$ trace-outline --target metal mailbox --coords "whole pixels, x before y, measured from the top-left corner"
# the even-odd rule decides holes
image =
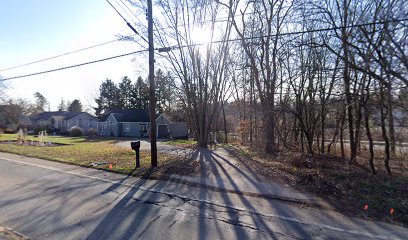
[[[131,149],[135,151],[136,157],[136,168],[140,167],[140,141],[132,141],[131,144]]]

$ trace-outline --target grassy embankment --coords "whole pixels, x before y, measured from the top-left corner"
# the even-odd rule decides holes
[[[263,175],[305,191],[312,192],[334,204],[339,210],[354,216],[390,222],[398,222],[408,226],[408,159],[392,159],[390,163],[393,174],[392,176],[387,176],[384,170],[383,161],[380,154],[375,160],[375,165],[378,172],[376,175],[372,175],[369,170],[366,157],[359,157],[357,165],[349,165],[347,159],[334,156],[312,156],[300,153],[288,152],[283,151],[274,156],[269,156],[238,145],[231,145],[226,148],[239,159],[242,166],[248,166],[257,172]],[[394,209],[393,215],[389,213],[391,209]],[[364,210],[364,205],[368,205],[368,209]]]
[[[152,176],[158,177],[167,172],[177,172],[177,167],[187,160],[182,157],[168,154],[159,154],[158,158],[159,166],[151,172],[150,168],[150,152],[141,151],[140,156],[141,164],[141,168],[135,169],[135,154],[132,150],[116,146],[117,139],[111,138],[93,138],[89,139],[86,137],[49,136],[47,141],[59,144],[67,144],[57,146],[47,147],[29,146],[25,145],[11,144],[7,143],[8,140],[17,140],[17,134],[2,134],[0,139],[3,143],[0,146],[0,151],[32,157],[84,166],[89,167],[94,162],[106,162],[109,163],[94,168],[97,168],[127,174],[131,173],[137,176],[141,176],[148,173]],[[28,135],[28,142],[32,139],[37,139]],[[188,173],[190,169],[183,169],[183,173]],[[108,169],[110,164],[112,164],[112,169]]]

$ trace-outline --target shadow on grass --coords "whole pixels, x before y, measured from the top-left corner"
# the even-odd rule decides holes
[[[276,180],[290,185],[301,191],[312,192],[331,204],[339,211],[344,213],[349,216],[354,216],[368,218],[392,223],[397,222],[402,224],[408,227],[408,192],[405,187],[408,186],[408,176],[403,175],[387,176],[384,171],[379,171],[377,175],[372,175],[367,167],[359,163],[353,165],[349,165],[347,160],[340,157],[330,156],[310,156],[305,154],[293,155],[283,159],[269,158],[261,159],[254,154],[250,153],[238,146],[224,147],[230,154],[236,157],[240,165],[266,177],[271,177]],[[366,203],[369,207],[367,211],[363,210]],[[390,208],[394,208],[394,214],[390,214]]]

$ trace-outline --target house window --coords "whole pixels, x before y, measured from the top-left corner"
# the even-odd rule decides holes
[[[147,125],[146,124],[142,124],[140,125],[139,126],[139,131],[143,132],[147,131]]]
[[[128,124],[123,124],[123,132],[130,132],[130,125]]]

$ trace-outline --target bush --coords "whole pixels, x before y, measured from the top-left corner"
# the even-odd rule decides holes
[[[4,133],[9,134],[17,133],[16,132],[16,130],[11,128],[6,128],[4,131]]]
[[[69,132],[67,131],[61,131],[59,134],[59,135],[64,136],[68,136],[69,134]]]
[[[97,129],[92,128],[88,130],[88,136],[91,137],[99,135],[98,134],[98,133]]]
[[[83,130],[79,127],[75,126],[71,128],[70,128],[69,132],[68,130],[70,136],[73,137],[78,137],[83,135]]]

